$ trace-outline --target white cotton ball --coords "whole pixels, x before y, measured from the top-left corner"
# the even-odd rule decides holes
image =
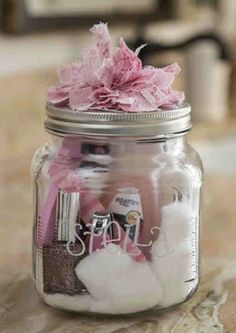
[[[121,272],[127,272],[128,268],[130,264],[130,257],[123,252],[119,246],[113,244],[109,244],[105,249],[95,251],[90,255],[86,257],[77,265],[76,269],[76,273],[78,277],[86,286],[89,291],[95,298],[102,299],[104,298],[104,288],[110,290],[109,286],[113,284],[114,275],[121,274]],[[112,260],[119,260],[119,263],[111,264]],[[96,283],[93,282],[96,281]]]
[[[162,296],[162,290],[159,283],[147,262],[135,262],[128,254],[121,250],[119,246],[110,243],[108,246],[93,253],[82,260],[76,267],[76,274],[86,287],[88,291],[94,299],[90,311],[97,312],[112,313],[116,314],[121,313],[130,313],[145,310],[157,305]]]
[[[191,237],[191,214],[190,207],[188,204],[180,202],[174,202],[161,208],[161,230],[165,235],[168,240],[168,244],[173,247],[178,244],[178,242],[184,239]]]
[[[183,241],[179,244],[178,248],[164,256],[159,257],[155,248],[156,244],[154,242],[152,249],[152,259],[151,266],[163,289],[163,296],[159,304],[162,306],[167,306],[176,304],[181,302],[185,300],[188,295],[192,290],[196,284],[196,279],[192,282],[185,282],[194,278],[192,267],[191,254],[191,248],[189,242]]]
[[[157,257],[155,249],[155,244],[153,245],[152,252],[152,259],[151,266],[155,274],[163,289],[163,296],[159,304],[163,307],[176,304],[181,302],[185,300],[189,293],[193,290],[197,283],[197,279],[195,279],[195,275],[192,268],[191,251],[191,246],[189,246],[189,242],[182,241],[179,245],[178,248],[162,257]],[[190,282],[186,282],[193,279],[195,280]]]
[[[88,312],[94,300],[93,299],[90,295],[86,294],[87,295],[76,295],[72,296],[64,294],[58,294],[60,293],[54,294],[48,294],[44,293],[43,297],[46,303],[53,307],[71,311],[84,312]]]
[[[179,159],[177,156],[177,160],[173,161],[173,155],[170,162],[170,157],[165,154],[165,158],[167,158],[167,164],[169,165],[163,168],[159,175],[159,191],[161,194],[159,199],[160,201],[160,205],[162,206],[171,204],[173,202],[173,198],[176,194],[178,197],[178,193],[186,197],[192,193],[192,177],[190,173],[189,175],[189,170],[185,168],[179,164]]]
[[[153,244],[151,252],[152,256],[151,266],[155,274],[163,289],[163,297],[159,304],[162,306],[167,306],[179,303],[185,300],[188,294],[193,290],[197,283],[197,279],[190,282],[185,282],[195,278],[195,274],[193,268],[194,263],[192,256],[193,246],[192,248],[191,227],[191,219],[190,210],[186,203],[175,202],[162,208],[162,221],[160,234],[158,240]]]

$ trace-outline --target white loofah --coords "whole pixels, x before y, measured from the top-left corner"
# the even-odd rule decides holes
[[[93,298],[95,299],[91,306],[90,311],[96,312],[115,313],[130,313],[145,310],[158,304],[162,296],[162,290],[160,285],[147,262],[136,262],[131,259],[129,255],[121,250],[119,246],[110,243],[107,247],[91,254],[82,260],[76,267],[76,273],[78,277],[84,284]]]

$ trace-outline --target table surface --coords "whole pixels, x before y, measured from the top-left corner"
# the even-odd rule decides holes
[[[166,333],[170,332],[193,333],[236,333],[236,214],[235,204],[236,200],[236,176],[206,174],[204,190],[201,247],[202,261],[201,265],[202,275],[200,286],[193,298],[184,304],[165,312],[152,314],[129,318],[97,318],[67,313],[51,308],[42,302],[34,289],[31,278],[31,225],[32,221],[29,173],[30,160],[34,149],[43,138],[35,132],[33,141],[26,141],[18,129],[18,139],[5,142],[5,158],[0,164],[0,211],[1,221],[0,244],[0,333],[93,333],[115,333],[140,333],[153,332]],[[215,131],[211,130],[212,136],[223,134],[222,127],[218,126]],[[209,134],[209,129],[201,129],[206,138]],[[196,132],[193,132],[192,138],[197,138]],[[235,127],[232,133],[236,133]]]

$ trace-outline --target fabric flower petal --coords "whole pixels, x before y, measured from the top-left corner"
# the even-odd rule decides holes
[[[102,59],[110,57],[111,41],[111,40],[107,24],[101,23],[93,26],[90,30],[94,35],[96,39],[96,44],[99,54]]]
[[[162,68],[165,72],[170,72],[176,74],[174,75],[178,75],[181,71],[181,67],[176,63],[172,63],[174,64],[171,64]]]
[[[49,88],[48,93],[48,98],[51,103],[58,106],[68,106],[69,102],[69,95],[70,87],[62,84],[57,86]]]
[[[69,93],[70,105],[73,109],[79,106],[82,106],[84,110],[88,105],[88,107],[94,104],[95,102],[95,100],[93,96],[93,89],[90,87],[78,87],[77,89],[76,85]]]
[[[176,63],[161,68],[157,68],[150,66],[143,67],[141,60],[138,56],[139,52],[146,45],[142,45],[134,51],[130,50],[123,39],[120,39],[118,47],[112,56],[111,51],[111,40],[108,29],[107,24],[101,23],[94,26],[91,30],[95,38],[94,43],[88,48],[83,51],[82,62],[64,66],[58,71],[59,80],[59,84],[49,89],[48,98],[52,104],[62,106],[70,106],[73,110],[80,111],[87,111],[91,109],[99,109],[103,110],[112,109],[120,110],[126,112],[138,112],[153,111],[166,106],[178,106],[184,101],[184,93],[171,89],[176,76],[180,71],[180,66]]]
[[[70,84],[72,84],[77,81],[81,70],[81,65],[79,64],[68,64],[70,65],[65,65],[61,67],[58,71],[58,75],[60,83],[65,84],[65,83]]]

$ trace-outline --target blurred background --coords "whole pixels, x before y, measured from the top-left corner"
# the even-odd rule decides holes
[[[176,83],[176,87],[186,92],[187,100],[192,104],[194,122],[221,124],[227,122],[231,124],[236,112],[236,0],[93,0],[0,0],[0,86],[1,104],[0,117],[3,135],[0,144],[2,157],[9,158],[9,149],[16,155],[33,151],[34,147],[45,140],[42,128],[44,109],[48,87],[56,82],[56,70],[61,64],[73,62],[80,58],[81,51],[90,41],[91,36],[88,30],[93,24],[101,21],[108,23],[115,46],[120,36],[125,38],[130,47],[134,48],[147,41],[147,47],[140,52],[144,63],[160,66],[177,61],[182,67],[182,72]]]
[[[0,146],[0,217],[3,227],[0,231],[0,260],[3,264],[0,269],[0,286],[30,272],[30,238],[32,218],[29,171],[31,159],[35,150],[48,139],[43,129],[44,107],[47,97],[47,88],[57,82],[56,70],[61,64],[73,62],[79,59],[83,49],[90,41],[89,27],[100,21],[107,22],[115,45],[121,35],[133,49],[146,41],[148,45],[140,54],[144,63],[161,66],[178,61],[183,69],[176,82],[176,88],[185,91],[187,100],[191,103],[194,126],[189,139],[202,156],[206,173],[203,216],[203,220],[208,222],[203,224],[203,258],[208,258],[205,266],[209,269],[209,261],[234,259],[236,255],[235,235],[236,167],[236,0],[4,0],[0,0],[0,129],[1,133]]]

